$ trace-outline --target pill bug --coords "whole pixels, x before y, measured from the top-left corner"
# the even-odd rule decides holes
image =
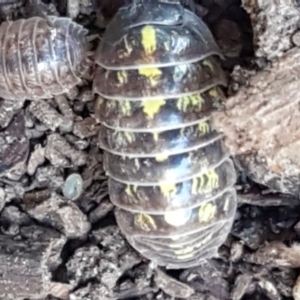
[[[32,100],[51,97],[54,95],[63,94],[76,85],[81,81],[81,77],[88,68],[88,61],[86,57],[87,38],[86,38],[87,30],[80,25],[67,18],[51,16],[46,19],[38,17],[34,17],[27,19],[22,19],[12,22],[5,22],[1,24],[0,29],[1,52],[0,55],[0,97],[7,99],[18,99],[22,100],[27,99]]]
[[[156,0],[130,4],[120,9],[108,27],[96,52],[95,59],[97,66],[93,86],[94,92],[98,94],[95,110],[96,117],[102,124],[99,135],[99,145],[104,151],[104,167],[109,179],[109,192],[111,200],[116,207],[115,214],[117,223],[130,244],[145,257],[159,265],[174,269],[191,267],[199,264],[201,260],[216,255],[218,248],[225,240],[231,229],[237,204],[236,192],[233,186],[236,180],[236,174],[232,162],[223,146],[222,135],[210,128],[210,113],[225,99],[220,86],[226,85],[226,78],[217,60],[220,52],[208,28],[195,14],[176,3]]]

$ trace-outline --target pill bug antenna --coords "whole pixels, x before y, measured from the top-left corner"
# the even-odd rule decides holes
[[[159,0],[157,1],[163,3],[176,4],[180,4],[191,11],[195,13],[198,11],[194,0]]]
[[[29,13],[29,17],[41,17],[47,19],[48,23],[51,24],[50,19],[49,21],[48,15],[51,15],[51,11],[49,11],[48,6],[40,0],[28,0],[25,5],[26,5],[28,13]]]
[[[196,5],[194,0],[182,0],[180,1],[183,6],[186,7],[193,12],[196,13]]]
[[[149,2],[151,3],[155,2],[159,3],[176,4],[180,4],[185,5],[190,2],[192,3],[195,1],[193,0],[126,0],[125,3],[126,4],[140,4]]]

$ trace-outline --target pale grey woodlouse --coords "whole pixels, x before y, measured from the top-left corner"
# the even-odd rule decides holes
[[[70,89],[81,82],[81,78],[88,68],[90,64],[87,54],[88,41],[86,36],[88,31],[78,24],[67,18],[52,16],[46,18],[34,17],[27,19],[22,19],[12,22],[5,22],[1,24],[0,29],[0,97],[7,99],[34,100],[46,98],[65,93]]]

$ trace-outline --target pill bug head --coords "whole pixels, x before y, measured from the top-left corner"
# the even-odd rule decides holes
[[[88,53],[89,43],[87,38],[88,30],[82,26],[74,22],[71,19],[67,18],[47,17],[51,25],[52,25],[53,39],[58,39],[65,40],[65,46],[58,50],[57,57],[60,57],[59,51],[65,52],[66,54],[60,56],[62,57],[66,57],[68,61],[70,67],[73,71],[73,73],[80,81],[80,77],[82,77],[90,66],[91,62],[88,58]]]
[[[179,63],[199,60],[212,55],[222,55],[211,33],[203,21],[190,11],[183,8],[183,6],[177,3],[174,4],[158,1],[150,1],[140,2],[121,7],[115,17],[109,25],[96,52],[95,60],[98,65],[105,67],[117,69],[153,65]],[[140,35],[138,27],[149,24],[167,26],[179,26],[184,25],[191,30],[184,36],[183,32],[178,36],[167,36],[163,33],[159,36],[156,42],[157,47],[151,55],[143,56],[142,38],[136,41],[136,45],[131,49],[127,42],[124,38],[130,34],[136,33],[138,38]],[[145,32],[149,40],[151,37],[151,32]],[[171,47],[164,47],[168,43]],[[145,60],[151,58],[151,62]]]
[[[121,8],[108,27],[96,52],[95,59],[98,65],[93,84],[93,91],[99,95],[95,109],[96,117],[103,125],[99,135],[99,146],[105,150],[103,162],[104,168],[109,178],[109,192],[111,201],[117,206],[115,212],[117,223],[131,245],[143,255],[157,264],[171,268],[185,268],[197,265],[200,260],[215,255],[219,246],[223,243],[229,233],[236,207],[236,198],[235,191],[232,187],[236,181],[234,167],[222,145],[221,136],[210,127],[210,115],[217,102],[223,100],[224,96],[219,86],[226,85],[226,78],[215,57],[220,56],[220,51],[206,25],[195,15],[177,2],[158,1],[137,1]]]

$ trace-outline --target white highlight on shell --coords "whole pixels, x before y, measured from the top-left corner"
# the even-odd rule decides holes
[[[173,226],[177,226],[175,227],[181,226],[187,223],[190,218],[192,213],[192,209],[186,208],[188,209],[181,209],[174,211],[166,212],[164,218],[167,223]]]

